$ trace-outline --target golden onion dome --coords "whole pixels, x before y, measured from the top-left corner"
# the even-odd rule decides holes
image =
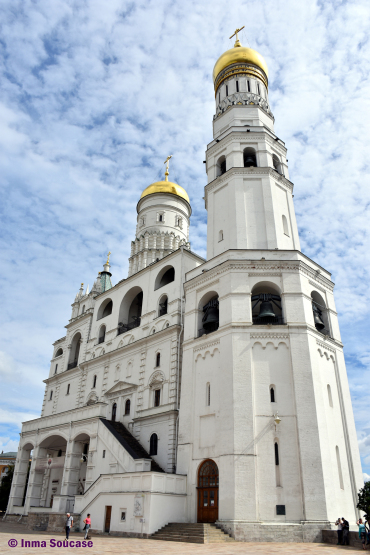
[[[152,184],[145,189],[141,195],[140,199],[152,194],[159,193],[163,193],[172,194],[180,197],[190,204],[190,201],[188,195],[184,189],[176,183],[171,182],[167,180],[159,181]]]
[[[265,74],[265,78],[263,75],[260,76],[267,86],[268,70],[267,65],[261,54],[251,48],[242,47],[238,39],[235,43],[234,47],[228,50],[221,55],[214,66],[213,75],[214,85],[216,90],[224,79],[217,79],[221,72],[233,64],[251,64],[261,70]],[[228,73],[224,78],[231,77]],[[259,73],[257,69],[257,77]],[[246,73],[254,73],[252,71]]]

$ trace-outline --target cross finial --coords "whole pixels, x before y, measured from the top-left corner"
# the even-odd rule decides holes
[[[236,29],[234,33],[234,34],[229,37],[230,39],[234,37],[235,35],[236,40],[234,46],[235,47],[241,46],[241,44],[238,37],[238,33],[243,29],[246,27],[244,26],[240,28],[238,28]]]
[[[165,164],[166,164],[165,180],[168,181],[169,169],[169,161],[172,157],[172,155],[169,155],[166,159],[164,163]]]
[[[106,264],[109,264],[109,260],[111,253],[109,250],[107,257],[107,261]]]

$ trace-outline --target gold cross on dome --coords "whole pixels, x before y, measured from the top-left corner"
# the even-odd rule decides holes
[[[230,39],[234,37],[234,35],[236,39],[234,47],[235,46],[240,46],[240,42],[238,37],[238,33],[246,27],[244,26],[240,28],[237,28],[234,33],[228,38]]]
[[[169,161],[172,157],[172,155],[169,155],[166,159],[164,163],[165,164],[166,164],[165,180],[168,181],[169,169]]]
[[[107,257],[107,261],[106,264],[109,264],[109,260],[111,253],[109,250]]]

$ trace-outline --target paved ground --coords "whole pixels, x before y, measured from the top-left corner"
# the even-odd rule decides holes
[[[4,553],[16,555],[28,555],[32,553],[46,555],[55,555],[59,553],[85,553],[91,555],[121,554],[130,555],[214,555],[268,555],[272,554],[281,555],[338,555],[344,551],[353,551],[353,548],[322,544],[282,543],[243,543],[239,542],[222,544],[191,544],[172,542],[102,536],[92,537],[93,546],[84,548],[60,547],[50,547],[50,541],[53,537],[58,541],[64,540],[62,535],[46,533],[41,533],[25,530],[19,525],[0,521],[0,554]],[[46,541],[47,547],[41,548],[33,547],[21,547],[22,538],[26,541]],[[82,533],[78,534],[71,534],[70,539],[75,541],[82,538]],[[16,540],[19,544],[13,548],[8,545],[9,540]]]

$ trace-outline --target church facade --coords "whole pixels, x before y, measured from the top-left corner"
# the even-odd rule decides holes
[[[330,273],[301,253],[284,141],[276,136],[268,96],[268,69],[260,53],[241,46],[237,36],[234,47],[221,56],[214,67],[216,110],[213,122],[213,138],[206,150],[207,261],[191,251],[189,240],[191,205],[185,189],[169,181],[168,158],[165,179],[148,186],[139,198],[136,234],[131,247],[128,277],[112,285],[109,258],[90,291],[81,287],[75,299],[65,336],[55,342],[40,418],[23,424],[7,514],[23,514],[31,523],[42,517],[73,512],[80,521],[91,512],[94,530],[141,536],[150,535],[169,522],[215,522],[238,540],[320,541],[322,529],[330,527],[340,512],[354,525],[357,518],[357,493],[363,482],[356,432]]]

